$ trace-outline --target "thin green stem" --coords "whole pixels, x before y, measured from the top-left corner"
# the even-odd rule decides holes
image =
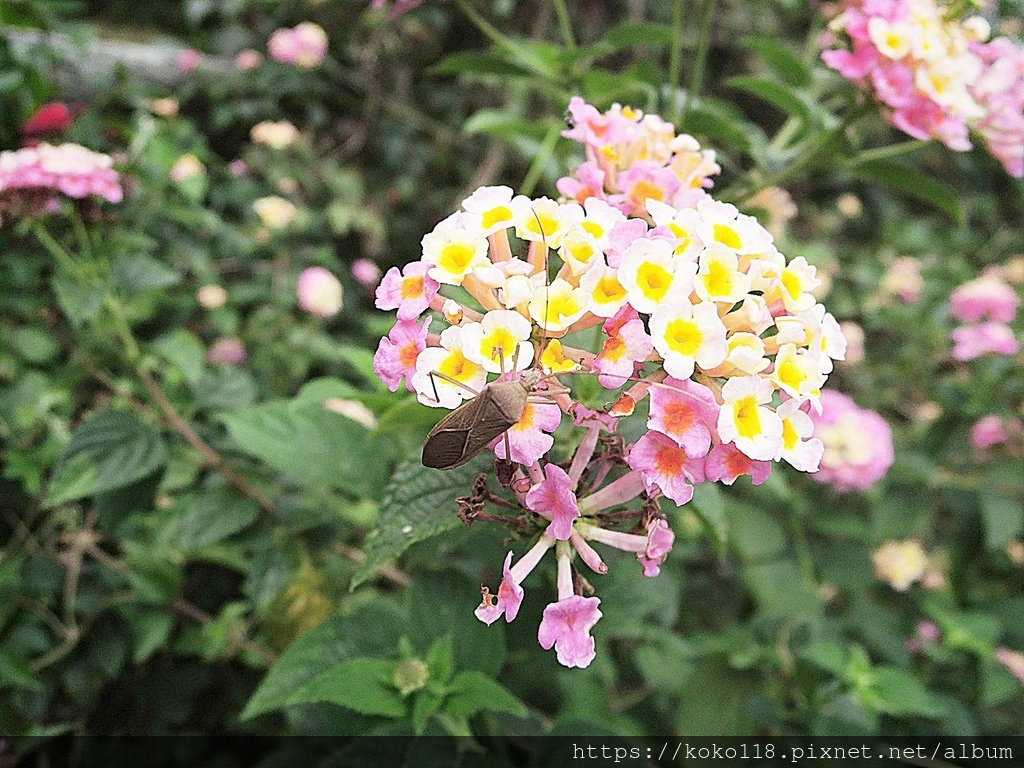
[[[520,191],[523,195],[530,196],[541,178],[545,166],[553,154],[554,149],[561,134],[561,125],[553,125],[545,136],[522,183]]]
[[[106,298],[104,304],[110,312],[115,324],[115,329],[124,347],[130,363],[137,369],[141,354],[138,344],[133,335],[124,313],[122,305],[115,295],[109,294]]]
[[[52,236],[41,224],[33,224],[33,232],[43,247],[55,260],[62,267],[71,274],[81,280],[88,282],[87,273],[82,267]]]
[[[855,161],[856,163],[888,159],[900,156],[920,149],[930,144],[932,140],[921,140],[915,139],[907,141],[863,151],[858,154]]]
[[[558,18],[559,26],[564,45],[567,51],[571,52],[575,51],[576,47],[572,25],[568,10],[564,0],[553,0],[555,11]]]
[[[77,212],[72,218],[73,224],[79,244],[83,253],[91,262],[93,258],[93,250],[92,243],[89,237],[88,232],[80,215]]]
[[[667,111],[673,121],[677,123],[680,116],[678,109],[678,95],[681,72],[683,38],[684,0],[673,0],[672,33],[668,66],[668,85],[670,102]]]
[[[686,116],[694,101],[698,96],[701,89],[710,46],[710,37],[711,23],[715,4],[715,0],[704,0],[700,22],[698,42],[692,69],[689,87],[684,98],[681,121],[685,123]]]
[[[514,54],[516,53],[515,48],[504,34],[488,22],[465,0],[455,0],[455,3],[463,14],[487,37],[496,45],[504,48]]]

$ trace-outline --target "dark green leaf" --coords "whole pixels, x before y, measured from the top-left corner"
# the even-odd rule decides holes
[[[533,73],[528,69],[513,63],[493,53],[461,52],[446,57],[440,62],[432,67],[430,71],[435,75],[451,75],[458,74],[481,75],[499,75],[503,77],[532,77]]]
[[[480,711],[502,712],[525,718],[527,711],[525,705],[504,687],[479,672],[465,671],[455,677],[448,689],[448,696],[444,699],[443,712],[448,715],[456,717],[469,717]]]
[[[793,86],[802,87],[806,86],[810,83],[811,75],[809,67],[785,45],[776,40],[762,37],[747,37],[740,41],[741,45],[753,51],[771,68],[787,82]]]
[[[180,522],[179,545],[186,550],[196,550],[223,540],[251,525],[259,516],[259,506],[253,501],[243,496],[233,488],[225,487],[201,492],[189,505]]]
[[[983,492],[978,495],[984,527],[986,547],[991,550],[1000,550],[1019,533],[1024,522],[1024,506],[1016,499],[990,492]]]
[[[194,385],[200,380],[204,371],[205,352],[202,344],[194,335],[183,329],[177,329],[156,339],[152,344],[153,348],[167,360],[180,369],[188,383]]]
[[[466,494],[472,482],[479,473],[488,470],[494,457],[487,453],[456,469],[444,471],[425,468],[418,457],[407,460],[395,472],[384,495],[376,528],[367,536],[363,547],[366,558],[353,576],[352,589],[367,580],[379,567],[396,558],[414,543],[463,525],[456,515],[455,498]]]
[[[33,675],[29,664],[27,660],[10,648],[0,645],[0,685],[11,686],[36,691],[42,690],[43,686]]]
[[[628,22],[616,26],[608,30],[598,41],[597,45],[603,48],[607,48],[608,52],[636,46],[660,46],[672,44],[672,31],[668,26],[650,23]]]
[[[180,281],[180,277],[176,271],[149,256],[140,254],[119,257],[111,264],[111,271],[116,287],[126,293],[135,293],[148,290],[154,290],[168,287],[176,284]]]
[[[930,718],[939,718],[945,714],[946,708],[941,698],[931,692],[912,674],[901,669],[881,666],[874,668],[871,674],[876,701],[876,705],[880,711],[895,715],[918,715]]]
[[[379,715],[391,717],[403,717],[406,713],[406,704],[394,685],[392,680],[397,661],[362,657],[344,661],[314,678],[289,695],[286,703],[326,702],[338,705],[366,715]]]
[[[802,120],[807,125],[812,124],[812,107],[803,93],[789,85],[767,77],[751,76],[746,76],[731,77],[726,83],[731,87],[753,95],[771,104],[786,114],[794,116]]]
[[[53,278],[52,285],[59,304],[66,317],[75,326],[92,319],[99,313],[108,294],[108,288],[104,285],[85,284],[73,279],[58,275]]]
[[[908,165],[888,160],[868,160],[852,163],[848,169],[857,177],[884,185],[894,190],[931,205],[946,213],[958,223],[964,219],[957,190],[935,179]]]
[[[105,409],[90,415],[78,427],[58,458],[44,504],[49,507],[129,485],[153,473],[165,464],[167,455],[165,443],[159,431],[143,423],[130,413]]]

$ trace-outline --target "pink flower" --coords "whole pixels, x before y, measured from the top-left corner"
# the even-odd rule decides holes
[[[654,518],[647,524],[647,545],[644,553],[637,553],[637,559],[642,567],[644,576],[649,577],[654,577],[660,574],[660,565],[666,558],[674,543],[674,534],[669,526],[667,521],[661,518]]]
[[[504,614],[507,623],[514,620],[519,610],[524,596],[523,590],[513,576],[510,569],[513,554],[510,550],[505,558],[503,569],[503,577],[498,590],[496,604],[492,602],[492,598],[484,587],[482,604],[475,610],[475,616],[488,626]]]
[[[300,309],[321,318],[328,318],[334,316],[342,307],[342,286],[339,280],[328,270],[322,267],[309,267],[300,274],[297,283],[296,292]]]
[[[984,320],[989,320],[1001,323],[1010,323],[1015,319],[1019,300],[1014,288],[995,275],[989,274],[977,278],[961,285],[953,291],[950,297],[950,310],[954,318],[965,323],[974,323]]]
[[[377,264],[369,259],[361,258],[354,261],[351,266],[351,273],[356,282],[365,287],[370,288],[377,286],[381,278],[381,271]]]
[[[228,163],[228,169],[231,174],[236,177],[240,177],[246,174],[248,170],[247,164],[242,159],[234,159]]]
[[[659,162],[640,160],[624,170],[617,176],[616,183],[621,193],[609,196],[608,201],[628,215],[641,215],[646,212],[646,200],[651,198],[661,202],[670,202],[680,189],[680,180],[672,169],[663,167]]]
[[[552,448],[554,440],[551,434],[559,426],[562,412],[556,404],[540,402],[536,403],[528,402],[519,421],[506,432],[512,462],[529,465],[537,461]],[[506,459],[505,436],[500,436],[490,445],[496,456],[501,459]]]
[[[550,650],[554,645],[559,663],[567,667],[586,668],[596,656],[596,643],[589,633],[602,615],[598,607],[600,603],[599,598],[593,597],[586,598],[579,595],[571,595],[548,605],[544,611],[538,634],[538,641],[543,649]]]
[[[955,328],[951,335],[954,345],[952,352],[953,358],[959,361],[969,361],[988,354],[1014,355],[1021,349],[1013,331],[1008,325],[991,321],[973,325],[966,325]]]
[[[630,448],[627,461],[631,468],[640,472],[645,487],[650,493],[656,489],[679,505],[687,503],[693,496],[693,484],[705,480],[704,459],[691,457],[670,438],[656,431],[652,431],[645,434]]]
[[[236,55],[234,61],[235,68],[242,72],[247,72],[258,66],[262,61],[263,57],[258,51],[251,49],[245,49]]]
[[[236,338],[226,337],[219,339],[211,346],[206,355],[207,362],[212,365],[233,366],[243,365],[247,358],[246,350],[242,342]]]
[[[937,625],[933,622],[928,620],[921,620],[916,627],[916,632],[919,637],[930,643],[938,643],[941,638],[941,632]]]
[[[396,266],[388,270],[375,293],[375,305],[379,310],[398,309],[397,316],[399,320],[414,320],[428,307],[441,285],[427,274],[432,265],[422,261],[415,261],[406,265],[400,273]]]
[[[68,129],[71,125],[73,119],[71,111],[64,102],[55,101],[46,103],[37,108],[21,127],[22,136],[38,136],[47,134],[60,133]]]
[[[277,29],[268,40],[268,53],[271,58],[279,63],[290,64],[303,69],[313,68],[323,59],[328,47],[328,38],[323,28],[313,22],[303,22],[292,28]]]
[[[113,203],[121,202],[123,196],[119,174],[112,167],[113,161],[110,156],[92,151],[80,145],[67,143],[58,146],[42,143],[36,146],[13,151],[0,152],[0,195],[10,190],[53,190],[79,200],[93,194]]]
[[[1001,418],[990,414],[979,419],[970,429],[969,439],[972,446],[980,451],[1007,441],[1009,436]]]
[[[373,365],[375,373],[391,391],[396,391],[403,377],[406,381],[406,387],[409,392],[416,391],[411,382],[412,377],[416,372],[416,361],[419,353],[425,349],[427,332],[432,318],[426,317],[421,324],[411,321],[397,321],[386,337],[382,338],[374,357]]]
[[[556,465],[548,463],[544,468],[545,479],[531,488],[526,495],[525,504],[531,510],[552,520],[546,532],[555,539],[563,541],[570,539],[573,522],[579,515],[576,496],[572,489],[572,481],[564,470]]]
[[[179,71],[183,74],[188,74],[195,70],[201,62],[203,57],[202,53],[195,49],[187,48],[179,51],[176,58],[176,65]]]
[[[1022,685],[1024,685],[1024,654],[1014,651],[1005,647],[1000,647],[995,650],[994,656],[996,660],[1006,668],[1018,681]]]
[[[739,475],[749,475],[753,485],[759,485],[767,480],[771,473],[772,467],[771,461],[752,460],[731,444],[717,444],[711,450],[705,462],[705,469],[707,480],[714,482],[720,482],[731,486]]]
[[[598,376],[598,382],[605,388],[614,389],[622,386],[628,378],[634,375],[635,364],[648,356],[654,350],[653,343],[637,313],[631,306],[625,304],[618,313],[603,324],[602,329],[607,336],[599,354],[593,362],[592,369]]]
[[[711,429],[717,422],[719,407],[710,389],[691,380],[682,381],[668,377],[661,386],[654,385],[650,391],[650,416],[646,426],[669,437],[692,458],[705,457],[711,445]]]
[[[829,484],[841,492],[866,489],[884,477],[895,458],[890,428],[883,418],[872,410],[859,408],[849,396],[830,390],[823,390],[820,397],[821,413],[809,412],[814,425],[814,435],[822,441],[824,448],[818,471],[811,476],[818,481]]]
[[[569,176],[558,179],[555,186],[561,194],[576,201],[582,205],[588,198],[604,199],[604,190],[603,192],[605,173],[594,163],[589,161],[580,165],[576,170],[575,178]]]
[[[884,292],[895,295],[902,301],[906,303],[914,303],[918,298],[923,287],[924,282],[921,272],[921,262],[913,257],[899,257],[892,262],[882,279],[881,285]]]

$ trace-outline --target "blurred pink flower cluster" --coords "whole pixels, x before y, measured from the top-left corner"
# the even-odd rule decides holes
[[[1015,177],[1024,176],[1024,47],[1004,36],[989,41],[989,24],[980,16],[961,18],[951,14],[947,7],[932,0],[849,0],[844,11],[833,20],[822,57],[826,64],[871,94],[883,105],[887,118],[900,130],[917,139],[937,138],[955,152],[971,149],[970,130],[975,130],[982,138],[989,152]]]
[[[967,361],[989,354],[1013,355],[1020,351],[1020,343],[1014,331],[1009,324],[1016,318],[1019,298],[1013,286],[1004,281],[997,270],[991,270],[956,288],[950,296],[950,310],[952,317],[964,324],[952,330],[953,349],[952,356],[959,361]]]
[[[397,310],[397,323],[381,341],[374,359],[375,372],[394,391],[404,384],[425,405],[453,410],[492,383],[523,376],[531,396],[518,422],[489,446],[505,465],[524,522],[539,532],[534,546],[513,565],[510,553],[496,596],[485,590],[477,615],[484,622],[514,618],[523,595],[520,584],[549,549],[555,550],[558,600],[546,609],[537,639],[567,666],[588,666],[595,653],[589,630],[600,616],[599,602],[572,564],[576,558],[597,575],[608,572],[594,544],[634,554],[645,576],[655,577],[675,538],[657,506],[661,496],[686,505],[700,482],[732,483],[743,474],[759,485],[770,475],[773,461],[785,461],[801,471],[815,471],[824,448],[803,405],[814,410],[834,361],[844,358],[845,342],[837,322],[811,293],[821,283],[804,257],[787,259],[774,244],[772,235],[754,218],[709,197],[707,175],[718,171],[712,154],[656,116],[617,106],[603,113],[575,98],[570,105],[571,128],[566,135],[586,143],[589,160],[558,185],[567,200],[531,199],[503,186],[481,187],[422,239],[422,259],[386,273],[375,295],[378,309]],[[613,405],[602,413],[585,407],[560,375],[594,373]],[[570,460],[558,463],[549,455],[564,416],[585,431]],[[609,432],[650,395],[645,434],[629,444]],[[470,520],[480,510],[463,500]]]
[[[69,143],[56,146],[46,143],[13,151],[0,152],[0,195],[19,190],[34,191],[40,190],[58,192],[73,198],[80,199],[95,195],[114,203],[122,201],[123,193],[118,172],[114,170],[112,158],[108,155],[92,151],[79,145]]]
[[[271,59],[280,63],[293,65],[302,69],[310,69],[319,64],[327,52],[328,44],[328,36],[322,27],[312,22],[303,22],[292,28],[281,28],[272,33],[267,44],[268,55]]]
[[[826,389],[820,396],[820,412],[811,411],[810,416],[814,424],[814,436],[823,442],[824,450],[814,479],[832,486],[840,492],[867,489],[882,478],[894,461],[894,450],[890,426],[880,415],[872,410],[860,408],[848,395]]]

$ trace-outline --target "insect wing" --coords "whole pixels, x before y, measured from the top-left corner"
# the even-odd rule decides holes
[[[477,455],[494,439],[518,422],[525,409],[527,392],[518,382],[505,382],[488,386],[476,397],[468,401],[441,419],[429,433],[424,443],[421,462],[427,467],[441,469],[451,469],[462,465]]]

